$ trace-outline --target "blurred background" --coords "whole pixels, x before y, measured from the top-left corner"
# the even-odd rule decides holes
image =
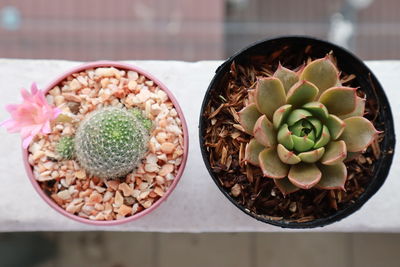
[[[332,0],[328,1],[312,0],[171,0],[167,1],[147,0],[18,0],[0,0],[0,58],[24,58],[61,59],[85,61],[102,59],[119,60],[153,59],[190,61],[224,59],[236,51],[259,39],[287,35],[308,35],[334,42],[349,49],[365,60],[400,59],[400,0]],[[309,233],[262,234],[258,233],[171,234],[149,233],[121,233],[109,232],[63,233],[45,232],[41,233],[0,233],[0,267],[38,266],[42,267],[85,266],[113,267],[146,266],[162,267],[173,266],[241,266],[342,266],[346,267],[371,266],[399,266],[400,235],[395,234]]]
[[[399,267],[399,249],[400,239],[398,234],[309,233],[204,233],[200,234],[168,233],[87,232],[66,232],[62,233],[47,232],[43,233],[5,233],[0,235],[0,266],[7,267],[148,267],[293,267]]]
[[[82,61],[104,59],[116,60],[127,59],[149,59],[194,61],[209,59],[224,59],[239,49],[259,39],[287,35],[308,35],[332,41],[348,48],[365,60],[378,59],[400,59],[399,47],[400,43],[400,4],[398,0],[332,0],[328,1],[308,0],[171,0],[167,1],[151,0],[37,0],[33,1],[13,0],[0,0],[0,57],[15,58],[42,58],[78,60]]]

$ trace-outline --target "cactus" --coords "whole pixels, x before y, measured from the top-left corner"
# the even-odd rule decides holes
[[[260,167],[265,177],[272,178],[277,186],[284,195],[294,192],[300,189],[309,189],[315,187],[323,189],[343,189],[347,178],[347,170],[343,161],[347,158],[347,153],[351,154],[365,150],[375,139],[379,133],[370,121],[364,118],[365,100],[356,95],[356,88],[341,86],[339,78],[339,71],[328,56],[309,63],[297,73],[280,65],[273,76],[259,79],[255,90],[249,91],[249,104],[238,113],[240,123],[244,130],[253,137],[246,146],[245,153],[245,162]]]
[[[152,121],[144,116],[142,111],[136,108],[133,108],[129,110],[143,125],[146,130],[150,131],[153,125]]]
[[[149,137],[146,120],[141,114],[134,114],[124,109],[112,107],[106,107],[91,113],[81,122],[76,133],[75,140],[75,144],[76,158],[80,164],[89,174],[103,178],[115,178],[123,176],[132,171],[137,165],[145,154]]]
[[[68,160],[72,158],[74,154],[74,138],[69,136],[62,136],[56,146],[56,150],[60,157],[64,159],[68,159]]]

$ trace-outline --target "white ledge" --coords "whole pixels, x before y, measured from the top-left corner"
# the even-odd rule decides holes
[[[215,71],[222,61],[205,61],[192,63],[173,61],[127,61],[148,71],[160,79],[175,95],[185,114],[189,129],[189,156],[185,172],[180,182],[167,201],[152,213],[136,221],[118,226],[106,227],[90,226],[73,221],[57,213],[40,198],[31,185],[23,167],[19,136],[6,133],[5,129],[0,129],[0,174],[0,231],[78,231],[99,230],[122,231],[195,232],[228,232],[259,231],[269,232],[286,231],[302,231],[300,230],[286,230],[259,222],[240,211],[225,198],[209,176],[201,157],[198,138],[198,122],[201,102]],[[396,153],[390,173],[384,185],[361,209],[346,219],[323,228],[314,229],[311,231],[357,232],[400,232],[400,198],[398,194],[400,186],[400,169],[398,163],[398,157]],[[80,63],[79,62],[48,60],[24,60],[0,59],[0,121],[8,117],[3,105],[20,102],[20,89],[30,87],[31,82],[36,81],[41,89],[57,76]],[[400,89],[398,83],[398,78],[400,71],[400,61],[366,61],[381,83],[391,103],[397,129],[400,122]]]

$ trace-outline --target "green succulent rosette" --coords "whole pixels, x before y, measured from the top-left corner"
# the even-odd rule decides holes
[[[272,179],[284,195],[300,190],[315,187],[326,189],[343,189],[347,178],[347,168],[343,162],[348,154],[364,151],[375,139],[379,133],[370,121],[364,118],[365,100],[356,95],[356,88],[342,86],[339,77],[339,72],[329,56],[310,62],[297,73],[280,65],[272,77],[262,78],[258,80],[255,90],[249,90],[249,104],[238,113],[240,123],[244,130],[253,137],[246,146],[245,155],[245,161],[261,168],[264,176]]]

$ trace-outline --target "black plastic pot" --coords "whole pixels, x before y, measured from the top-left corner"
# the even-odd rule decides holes
[[[260,221],[285,228],[308,228],[321,227],[339,221],[353,213],[359,209],[377,192],[384,182],[388,174],[393,159],[395,143],[395,137],[393,119],[390,105],[382,87],[375,76],[363,62],[351,53],[342,48],[328,42],[308,37],[296,36],[290,36],[267,40],[262,40],[238,52],[223,63],[216,71],[216,73],[209,86],[204,98],[200,114],[199,133],[202,156],[209,173],[220,190],[233,204],[245,213],[254,218]],[[233,61],[242,65],[250,65],[265,59],[269,58],[271,64],[276,67],[279,62],[289,62],[294,66],[300,66],[308,57],[315,58],[320,58],[332,51],[337,60],[339,69],[344,72],[350,74],[355,74],[356,78],[354,84],[362,89],[366,94],[368,98],[376,101],[379,107],[379,111],[376,122],[384,126],[384,139],[380,144],[381,156],[373,165],[373,176],[369,184],[366,189],[356,201],[343,209],[339,210],[327,217],[317,219],[307,222],[291,222],[283,220],[276,221],[268,219],[264,216],[253,213],[235,201],[222,185],[210,167],[209,156],[204,144],[204,135],[206,128],[206,119],[203,115],[206,107],[212,97],[218,94],[227,85],[227,76],[230,70],[230,66]]]

